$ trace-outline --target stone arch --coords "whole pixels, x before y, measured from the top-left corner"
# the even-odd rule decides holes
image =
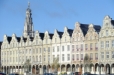
[[[85,67],[84,72],[89,72],[89,67],[90,69],[89,64],[85,64]]]
[[[95,65],[95,70],[96,74],[100,74],[98,73],[99,71],[99,64],[97,62]]]
[[[46,73],[46,65],[43,65],[43,73]]]
[[[4,71],[6,74],[6,69],[7,69],[5,65],[4,67]]]
[[[111,73],[114,74],[114,63],[112,64],[111,65]]]
[[[91,63],[90,66],[90,72],[93,73],[94,73],[94,64]]]
[[[35,74],[35,65],[33,65],[32,68],[32,74]]]
[[[106,69],[106,73],[109,74],[110,74],[110,64],[106,64],[106,68],[104,69]]]
[[[62,72],[65,71],[65,65],[63,63],[61,66],[61,70]]]
[[[79,72],[79,69],[80,65],[78,63],[76,66],[76,72]]]
[[[66,69],[66,71],[71,71],[71,65],[69,64],[67,64]]]
[[[75,64],[72,64],[72,72],[75,72]]]
[[[39,67],[40,66],[36,65],[36,70],[35,68],[36,72],[35,74],[39,74]]]

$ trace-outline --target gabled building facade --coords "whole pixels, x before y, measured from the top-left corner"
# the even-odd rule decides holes
[[[8,74],[13,72],[24,73],[26,70],[24,65],[25,63],[28,59],[30,60],[29,71],[33,74],[42,74],[47,72],[49,73],[54,72],[53,66],[52,65],[54,61],[54,59],[58,58],[59,68],[57,68],[58,73],[65,72],[68,74],[69,74],[72,72],[80,72],[81,74],[85,72],[89,72],[93,74],[101,74],[114,73],[114,60],[113,62],[114,54],[114,20],[113,20],[108,16],[105,17],[103,21],[103,26],[90,24],[84,24],[77,22],[75,24],[75,28],[73,29],[69,29],[66,27],[64,27],[64,31],[63,32],[56,30],[55,29],[54,34],[47,31],[46,31],[43,33],[42,33],[38,31],[34,31],[33,27],[32,16],[31,18],[32,13],[30,7],[30,3],[26,11],[26,17],[25,21],[23,34],[21,37],[17,37],[16,34],[12,34],[12,36],[10,36],[4,35],[2,43],[0,41],[1,57],[1,67],[2,71]],[[85,62],[85,56],[88,55],[90,60],[89,62]]]

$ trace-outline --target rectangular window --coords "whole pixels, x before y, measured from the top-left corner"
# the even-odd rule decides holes
[[[108,36],[108,30],[106,30],[106,36]]]
[[[104,43],[105,42],[101,41],[101,48],[104,48]]]
[[[36,56],[36,61],[38,61],[38,56]]]
[[[78,61],[79,59],[79,54],[76,54],[76,57]]]
[[[64,61],[64,54],[62,54],[62,61]]]
[[[80,58],[81,56],[81,60],[83,60],[83,54],[81,54]]]
[[[38,53],[38,47],[36,50],[36,53]]]
[[[114,58],[114,51],[112,51],[112,58]]]
[[[48,47],[48,52],[50,52],[50,47]]]
[[[78,52],[78,45],[76,45],[76,49]]]
[[[106,58],[109,58],[109,52],[106,52]]]
[[[90,43],[90,50],[92,50],[92,43]]]
[[[57,46],[57,52],[59,52],[59,46]]]
[[[74,54],[72,54],[72,59],[74,62],[75,57],[74,59]]]
[[[97,61],[98,57],[98,53],[95,53],[95,58]]]
[[[59,55],[57,55],[58,60],[59,62]]]
[[[41,52],[41,47],[40,49],[40,54]]]
[[[50,61],[50,55],[48,55],[48,61]]]
[[[45,60],[45,54],[44,56],[44,62]]]
[[[114,40],[112,40],[112,47],[114,47]]]
[[[69,62],[70,58],[70,54],[67,54],[67,59]]]
[[[29,49],[29,54],[31,54],[31,49]]]
[[[83,44],[81,44],[81,52],[83,49]]]
[[[99,44],[95,43],[95,50],[98,50],[98,45]]]
[[[55,55],[53,55],[53,63],[55,59]]]
[[[74,51],[74,45],[72,45],[72,51]]]
[[[109,41],[106,41],[106,48],[110,47],[109,46]]]
[[[44,47],[44,52],[46,52],[46,49]]]
[[[88,50],[88,46],[89,45],[85,44],[85,50]]]
[[[101,59],[104,59],[104,52],[101,52]]]
[[[90,58],[92,61],[93,57],[93,54],[91,52],[90,54]]]
[[[62,51],[64,51],[64,46],[62,46]]]
[[[70,51],[70,47],[71,46],[67,45],[67,51]]]
[[[55,52],[55,47],[53,47],[53,52]]]

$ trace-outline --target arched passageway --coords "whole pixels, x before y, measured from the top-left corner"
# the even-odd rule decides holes
[[[110,65],[108,64],[106,64],[106,74],[110,74]]]
[[[75,72],[75,65],[73,63],[72,68],[72,72]]]

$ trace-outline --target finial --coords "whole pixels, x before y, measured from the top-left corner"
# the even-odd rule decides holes
[[[28,8],[30,8],[30,2],[28,0]]]

